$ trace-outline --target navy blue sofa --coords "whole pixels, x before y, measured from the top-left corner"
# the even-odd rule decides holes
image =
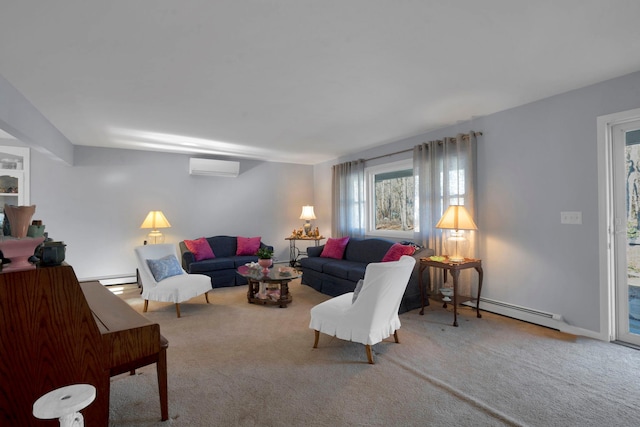
[[[226,287],[243,285],[248,282],[245,278],[236,273],[237,268],[249,262],[257,262],[258,257],[254,255],[244,255],[240,256],[236,255],[237,245],[237,237],[233,236],[216,236],[206,238],[213,251],[216,258],[197,261],[194,258],[194,254],[189,251],[183,240],[179,244],[183,269],[189,273],[204,274],[211,278],[212,288]],[[273,250],[273,246],[269,246],[261,242],[259,247],[267,247]]]
[[[349,292],[353,292],[359,280],[363,279],[367,264],[373,262],[380,262],[389,249],[395,242],[384,239],[376,238],[358,239],[350,237],[342,259],[324,258],[319,256],[323,252],[324,245],[316,247],[307,247],[307,258],[300,259],[300,266],[302,273],[301,283],[309,286],[322,293],[332,296],[337,296]],[[418,278],[419,270],[419,258],[434,255],[433,249],[418,248],[412,256],[417,260],[399,309],[399,314],[421,307],[421,297]],[[423,283],[426,292],[429,288],[430,282],[428,269],[423,272]],[[425,293],[425,306],[429,304]]]

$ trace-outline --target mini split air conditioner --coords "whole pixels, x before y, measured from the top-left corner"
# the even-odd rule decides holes
[[[239,162],[233,161],[227,161],[210,159],[196,158],[190,158],[189,167],[189,171],[190,175],[214,176],[229,177],[237,177],[239,173]]]

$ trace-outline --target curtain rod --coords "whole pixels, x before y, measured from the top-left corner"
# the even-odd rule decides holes
[[[407,152],[413,151],[413,148],[409,148],[411,149],[406,149],[383,155],[373,157],[365,159],[362,160],[366,162],[386,157],[388,157]],[[463,140],[469,138],[469,134],[463,134],[462,137]],[[474,132],[475,135],[481,136],[484,134],[481,132]],[[435,140],[440,144],[442,144],[443,140]]]

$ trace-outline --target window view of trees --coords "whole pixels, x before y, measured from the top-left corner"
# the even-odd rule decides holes
[[[405,170],[376,174],[374,180],[375,230],[387,230],[408,231],[413,230],[414,226],[414,200],[415,199],[413,169],[407,169]]]
[[[636,334],[640,334],[640,130],[626,133],[626,145],[625,149],[627,168],[627,189],[626,193],[627,217],[627,276],[629,307],[629,332]]]

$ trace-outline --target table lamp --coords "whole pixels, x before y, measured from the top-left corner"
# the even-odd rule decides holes
[[[469,247],[469,242],[464,235],[464,230],[477,230],[477,226],[464,206],[458,205],[450,205],[447,209],[442,217],[437,224],[435,228],[443,229],[447,229],[451,230],[450,235],[445,241],[445,247],[449,260],[453,262],[463,262],[468,251]]]
[[[162,212],[163,211],[150,211],[146,217],[140,228],[145,229],[149,229],[153,230],[148,234],[148,242],[152,244],[164,243],[164,235],[157,229],[162,228],[167,228],[172,227],[168,221]]]
[[[306,221],[303,227],[305,235],[308,236],[311,234],[311,228],[312,226],[310,222],[311,219],[316,219],[316,217],[314,213],[314,207],[312,206],[307,205],[302,207],[302,212],[300,218],[300,219],[304,219]]]

